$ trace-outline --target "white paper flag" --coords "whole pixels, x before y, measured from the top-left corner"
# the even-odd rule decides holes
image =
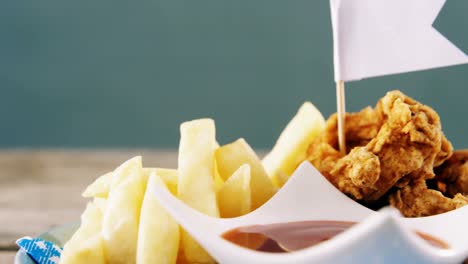
[[[427,69],[468,63],[468,56],[459,49],[431,26],[444,5],[445,0],[330,0],[334,43],[335,80],[351,81],[365,78]]]

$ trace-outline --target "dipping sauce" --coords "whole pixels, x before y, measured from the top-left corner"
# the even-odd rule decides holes
[[[316,245],[324,241],[328,240],[350,228],[357,223],[354,222],[340,221],[304,221],[300,222],[294,222],[263,225],[256,225],[240,227],[225,232],[222,236],[225,239],[240,246],[258,251],[276,253],[281,253],[295,251]],[[444,249],[448,249],[448,244],[442,240],[418,231],[415,233],[433,246]]]

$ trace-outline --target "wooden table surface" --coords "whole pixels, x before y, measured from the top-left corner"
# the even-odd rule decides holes
[[[17,249],[15,243],[16,239],[25,236],[36,236],[53,227],[78,220],[87,200],[81,197],[81,193],[87,185],[100,175],[112,170],[126,160],[140,154],[143,158],[144,167],[160,167],[175,168],[177,163],[177,155],[175,151],[125,150],[79,150],[74,151],[56,150],[0,150],[0,263],[13,263],[14,256]]]

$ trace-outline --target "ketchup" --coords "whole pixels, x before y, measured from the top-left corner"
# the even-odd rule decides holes
[[[222,236],[225,239],[240,246],[251,249],[264,252],[278,253],[295,251],[316,245],[324,241],[328,240],[341,233],[353,226],[357,222],[339,221],[303,221],[299,222],[293,222],[263,225],[256,225],[240,227],[225,232]],[[415,233],[435,247],[446,249],[448,248],[448,244],[442,240],[418,231]]]

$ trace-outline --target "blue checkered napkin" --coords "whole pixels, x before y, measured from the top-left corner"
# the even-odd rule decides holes
[[[29,256],[35,261],[39,264],[58,264],[60,260],[60,256],[63,249],[48,241],[42,240],[44,239],[36,238],[25,237],[17,240],[16,242],[19,247],[26,251]]]

